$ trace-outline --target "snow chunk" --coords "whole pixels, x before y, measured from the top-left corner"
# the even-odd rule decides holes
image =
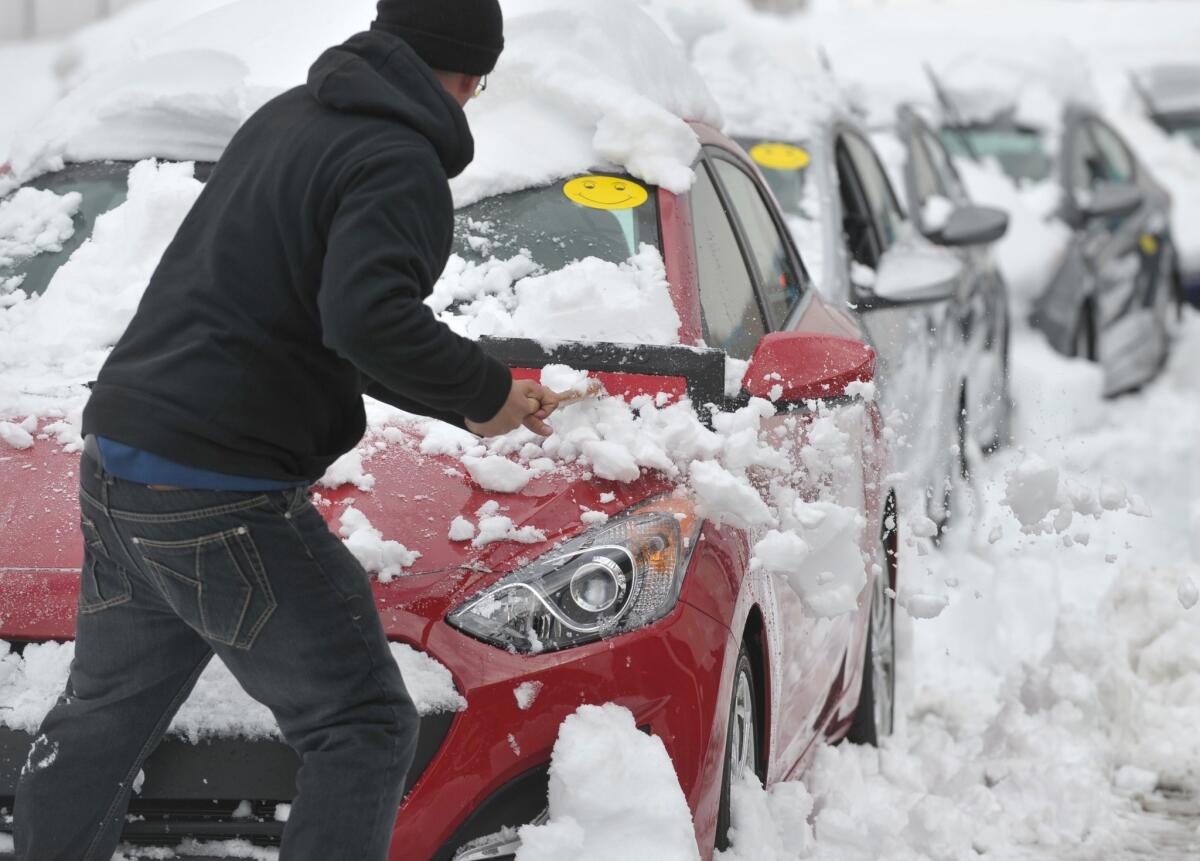
[[[456,516],[452,522],[448,534],[449,541],[465,541],[470,540],[475,536],[476,530],[474,524],[462,516]]]
[[[1194,580],[1186,574],[1180,576],[1177,588],[1177,593],[1180,604],[1186,609],[1190,609],[1195,606],[1200,597],[1200,593]]]
[[[639,732],[630,711],[611,703],[602,706],[584,705],[563,721],[552,755],[549,792],[549,821],[543,825],[525,825],[518,830],[522,842],[516,861],[560,861],[565,858],[587,861],[621,858],[653,858],[662,861],[694,861],[699,858],[690,812],[666,749],[659,738]]]
[[[937,617],[945,609],[949,602],[947,596],[931,594],[914,589],[902,589],[895,602],[904,608],[913,619],[931,619]]]
[[[52,191],[23,186],[7,200],[0,201],[0,268],[11,266],[18,261],[46,252],[62,251],[63,243],[72,237],[75,229],[73,219],[80,207],[82,196],[77,191],[59,195]]]
[[[1006,494],[1004,501],[1025,530],[1035,527],[1053,510],[1059,506],[1059,469],[1036,454],[1030,454],[1006,476]]]
[[[417,551],[411,551],[397,541],[384,539],[382,533],[371,525],[366,515],[351,505],[341,515],[339,533],[343,536],[345,545],[369,573],[377,574],[380,582],[386,583],[402,573],[402,569],[412,565],[422,554]]]
[[[0,440],[12,448],[19,450],[31,448],[35,442],[31,433],[18,424],[0,421]]]
[[[697,510],[701,516],[712,519],[718,525],[727,522],[742,528],[775,524],[776,520],[770,509],[754,488],[731,473],[715,461],[693,461],[689,471],[690,483],[697,497]]]
[[[514,694],[519,710],[526,711],[531,707],[543,687],[543,682],[537,681],[527,681],[517,686],[514,690]]]
[[[331,489],[335,489],[345,484],[352,484],[361,491],[370,492],[375,486],[375,477],[363,470],[363,452],[358,449],[352,449],[344,454],[332,463],[318,482],[321,486]]]
[[[417,706],[418,713],[423,716],[428,714],[463,711],[467,706],[467,702],[457,690],[449,669],[425,653],[401,643],[391,643],[390,647],[400,669],[408,692]]]
[[[501,541],[513,541],[526,544],[534,544],[544,541],[546,537],[543,531],[530,525],[516,528],[511,518],[502,515],[482,516],[478,526],[478,533],[472,542],[473,546],[477,548]]]
[[[532,477],[529,470],[517,463],[505,457],[493,455],[481,458],[465,455],[462,460],[473,480],[483,489],[505,493],[517,493],[528,484]]]

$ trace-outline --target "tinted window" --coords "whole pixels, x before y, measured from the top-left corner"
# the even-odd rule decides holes
[[[942,131],[941,139],[951,154],[957,157],[977,157],[981,159],[995,158],[1009,177],[1015,180],[1041,181],[1050,176],[1053,169],[1053,161],[1046,148],[1042,135],[1031,129],[978,127],[974,128],[950,128]]]
[[[937,173],[941,185],[945,193],[953,199],[961,199],[966,196],[961,181],[953,165],[949,154],[938,137],[925,128],[921,128],[919,135],[930,160],[933,170]]]
[[[881,253],[868,203],[858,180],[857,171],[844,140],[840,138],[836,150],[836,161],[840,196],[843,210],[843,238],[853,261],[872,269],[877,267]]]
[[[792,306],[800,298],[800,281],[792,262],[787,245],[775,222],[755,180],[738,166],[724,159],[715,159],[713,163],[741,224],[758,273],[761,294],[767,306],[768,314],[776,327],[782,327]]]
[[[1107,166],[1107,173],[1111,182],[1128,183],[1133,182],[1135,173],[1133,156],[1117,135],[1109,127],[1102,123],[1093,121],[1090,125],[1098,151],[1102,153]]]
[[[869,144],[855,134],[846,134],[843,139],[852,158],[871,212],[877,223],[884,251],[895,242],[903,218],[885,173]]]
[[[707,344],[722,349],[736,358],[748,359],[766,330],[750,276],[734,231],[706,166],[702,166],[696,170],[696,180],[690,195],[701,303]]]

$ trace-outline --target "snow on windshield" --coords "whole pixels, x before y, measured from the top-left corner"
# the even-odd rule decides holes
[[[20,287],[24,280],[24,274],[13,274],[17,265],[42,253],[62,251],[63,245],[75,232],[74,217],[79,209],[82,198],[76,191],[60,195],[51,191],[26,187],[21,189],[6,200],[0,201],[0,307],[14,304],[21,296],[5,296]]]

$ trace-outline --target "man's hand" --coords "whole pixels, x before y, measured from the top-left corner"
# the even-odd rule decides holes
[[[549,436],[553,431],[544,421],[558,406],[562,396],[531,380],[514,380],[506,402],[495,416],[486,422],[478,423],[466,420],[465,425],[469,431],[483,437],[502,435],[522,425],[541,436]]]

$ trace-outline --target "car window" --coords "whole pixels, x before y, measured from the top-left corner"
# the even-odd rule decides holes
[[[911,208],[917,208],[918,214],[927,201],[934,197],[948,197],[948,192],[941,180],[920,135],[916,134],[912,139],[909,149],[909,157],[911,161],[916,201],[909,201]]]
[[[1101,122],[1093,120],[1090,124],[1097,148],[1102,153],[1106,163],[1109,182],[1124,183],[1132,183],[1135,177],[1134,159],[1126,146],[1111,128]]]
[[[722,349],[735,358],[748,359],[766,330],[749,271],[735,232],[707,167],[703,165],[696,170],[696,180],[690,193],[690,197],[701,305],[708,345]]]
[[[1053,173],[1054,163],[1043,134],[1033,129],[1004,127],[1000,128],[982,126],[978,127],[952,127],[941,130],[941,139],[948,151],[954,156],[996,160],[1007,175],[1014,180],[1039,182],[1048,178]]]
[[[878,268],[881,250],[868,202],[858,177],[855,163],[843,138],[839,138],[835,152],[839,189],[843,213],[843,239],[853,262],[872,269]]]
[[[760,291],[775,328],[782,328],[789,311],[801,296],[801,282],[786,241],[775,221],[756,181],[739,166],[725,159],[717,158],[712,162],[740,223],[758,274]]]
[[[903,216],[882,166],[868,143],[856,134],[848,132],[842,136],[853,163],[872,215],[876,221],[883,250],[888,248],[897,240]]]
[[[961,179],[953,165],[950,155],[940,139],[927,128],[921,127],[919,134],[920,139],[923,143],[933,169],[937,174],[944,192],[951,200],[962,201],[966,195]]]

